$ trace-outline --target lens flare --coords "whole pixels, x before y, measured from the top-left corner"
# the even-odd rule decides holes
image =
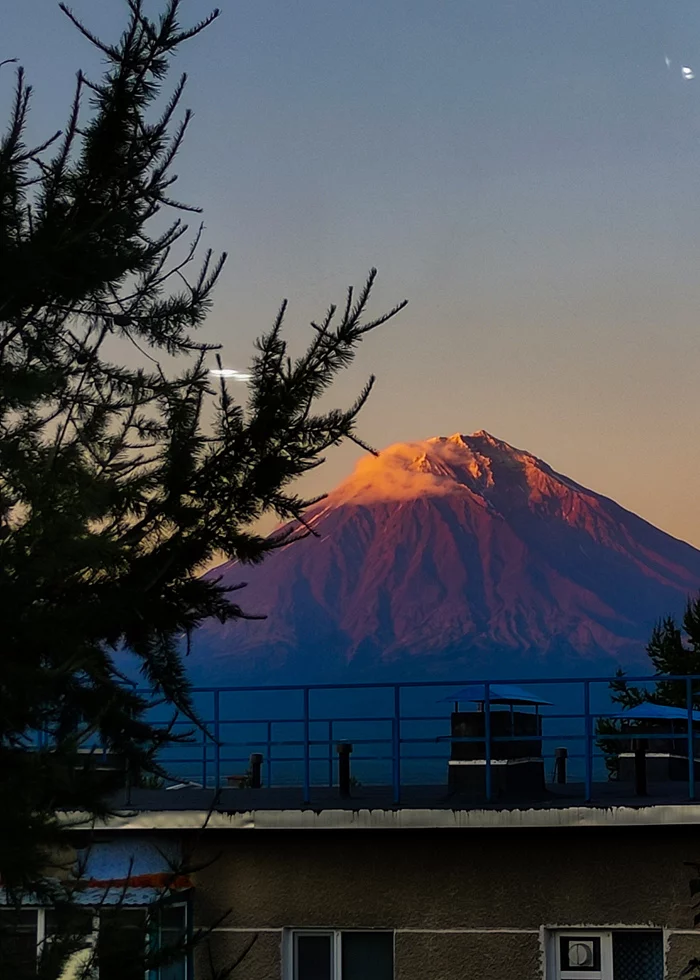
[[[213,368],[209,370],[209,374],[215,377],[219,377],[233,380],[241,382],[246,382],[252,379],[252,374],[246,372],[242,372],[235,369],[227,368]]]

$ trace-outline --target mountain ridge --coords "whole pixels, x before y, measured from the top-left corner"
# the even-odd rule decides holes
[[[614,501],[569,479],[535,456],[479,429],[476,433],[394,444],[376,456],[362,457],[352,474],[304,515],[315,536],[281,548],[260,567],[248,568],[229,562],[209,572],[229,584],[249,582],[240,599],[248,612],[268,615],[263,622],[206,623],[196,634],[193,664],[207,675],[290,674],[312,681],[349,673],[376,678],[392,670],[401,677],[421,672],[495,676],[555,673],[563,663],[569,671],[622,664],[644,666],[644,645],[658,616],[680,612],[688,595],[700,589],[700,551],[653,526]]]

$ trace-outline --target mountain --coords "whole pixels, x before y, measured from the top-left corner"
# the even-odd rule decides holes
[[[700,551],[647,523],[609,499],[570,480],[530,453],[516,449],[484,431],[392,445],[378,456],[363,457],[352,475],[305,515],[316,535],[278,550],[260,566],[221,565],[211,573],[228,584],[249,583],[238,597],[248,612],[267,615],[266,620],[204,625],[196,634],[191,664],[194,677],[221,683],[263,678],[271,682],[468,676],[515,677],[609,672],[618,663],[647,670],[644,646],[655,620],[664,613],[681,611],[688,595],[700,589]]]

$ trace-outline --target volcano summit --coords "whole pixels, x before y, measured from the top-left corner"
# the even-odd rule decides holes
[[[573,482],[534,456],[482,432],[392,445],[378,456],[363,457],[352,475],[305,515],[316,535],[285,547],[254,568],[228,562],[209,573],[229,584],[249,582],[239,599],[247,612],[267,615],[267,620],[205,625],[196,635],[192,665],[194,676],[219,682],[253,676],[289,680],[420,678],[428,676],[528,676],[605,673],[618,663],[646,668],[644,648],[653,624],[662,614],[681,612],[688,595],[700,589],[700,551],[666,534],[605,497]]]

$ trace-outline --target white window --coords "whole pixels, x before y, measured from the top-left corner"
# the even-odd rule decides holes
[[[664,980],[663,938],[661,932],[635,929],[602,931],[569,929],[549,932],[547,954],[548,980]]]
[[[99,980],[188,980],[187,955],[181,950],[187,934],[187,905],[167,903],[156,907],[103,907],[97,915],[93,910],[72,908],[68,919],[51,909],[20,909],[0,908],[0,961],[5,968],[13,967],[12,980],[30,980],[37,975],[38,963],[42,957],[49,956],[52,937],[58,934],[76,937],[75,948],[80,947],[65,963],[61,980],[67,980],[81,973],[81,968],[89,961],[96,963]],[[172,950],[174,955],[168,957],[165,950]],[[159,965],[148,969],[156,960]]]
[[[353,931],[320,930],[316,931],[295,931],[288,936],[287,963],[287,980],[394,980],[394,937],[392,932],[374,931]]]

